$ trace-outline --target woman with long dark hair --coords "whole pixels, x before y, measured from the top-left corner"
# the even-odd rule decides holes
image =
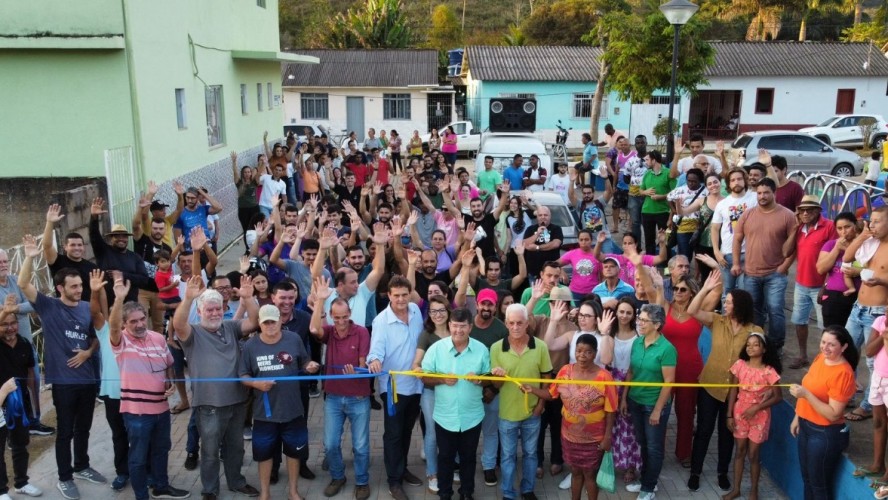
[[[452,166],[456,164],[458,148],[457,143],[458,137],[452,126],[448,125],[445,130],[441,138],[442,143],[441,146],[441,151],[446,159],[448,164]]]
[[[699,377],[699,384],[729,384],[731,380],[730,368],[735,362],[749,335],[755,332],[762,333],[762,328],[754,324],[754,307],[751,295],[744,290],[736,289],[727,293],[721,315],[711,311],[721,294],[722,284],[720,271],[712,271],[700,291],[688,306],[687,313],[711,330],[712,344],[710,354]],[[718,426],[718,448],[717,475],[719,488],[727,492],[733,488],[727,471],[732,459],[734,437],[727,427],[729,389],[720,387],[706,387],[698,392],[697,405],[697,423],[692,445],[691,472],[687,485],[692,492],[699,489],[703,465],[714,429]],[[711,307],[703,308],[707,302]]]
[[[429,298],[428,317],[424,324],[424,328],[418,340],[413,365],[414,370],[421,371],[422,360],[429,347],[439,340],[450,337],[448,325],[452,309],[450,303],[446,296],[437,295]],[[435,400],[435,392],[433,388],[425,387],[421,397],[421,405],[423,417],[425,422],[424,437],[424,452],[426,459],[426,473],[429,491],[437,494],[437,442],[433,417]]]
[[[430,137],[428,141],[428,151],[430,152],[436,150],[440,151],[441,145],[441,138],[437,129],[433,128],[430,133]]]
[[[854,370],[859,361],[859,353],[850,334],[844,327],[833,325],[825,327],[820,342],[820,352],[814,359],[800,385],[794,384],[790,387],[790,393],[797,398],[796,415],[790,427],[791,434],[797,437],[798,451],[803,482],[805,499],[832,499],[832,487],[835,471],[849,442],[849,433],[843,414],[856,389]]]
[[[857,291],[860,287],[859,270],[850,266],[843,268],[842,263],[845,250],[858,234],[858,220],[852,212],[841,212],[834,220],[836,230],[839,236],[836,240],[826,242],[823,246],[816,264],[816,269],[819,274],[826,274],[826,282],[819,300],[822,306],[823,320],[823,325],[844,325],[847,321],[858,295]],[[854,288],[852,292],[845,281],[849,276],[853,280]]]
[[[509,192],[503,192],[493,216],[499,220],[497,227],[504,239],[500,242],[500,248],[508,248],[506,257],[508,269],[511,274],[516,274],[518,270],[518,258],[514,251],[515,246],[523,240],[524,231],[531,225],[532,221],[524,204],[524,200],[518,196],[509,197]]]
[[[254,170],[249,166],[243,166],[238,173],[237,164],[237,151],[231,151],[231,158],[234,183],[237,189],[238,195],[237,201],[238,205],[238,219],[242,227],[243,234],[242,235],[246,248],[245,253],[249,253],[249,246],[246,239],[246,232],[251,228],[250,223],[253,218],[259,214],[258,195],[257,190],[259,186],[258,180],[258,176]]]
[[[638,336],[636,322],[637,306],[633,298],[624,297],[618,300],[616,307],[616,320],[612,324],[610,332],[614,344],[612,372],[615,381],[625,381],[629,371],[632,346]],[[641,455],[639,446],[636,439],[631,417],[618,412],[613,436],[614,442],[613,451],[615,468],[624,472],[623,479],[626,484],[636,481],[641,464]],[[626,387],[621,385],[618,389],[618,393],[621,398]]]
[[[393,129],[390,133],[391,138],[388,145],[390,150],[392,167],[395,173],[398,173],[399,169],[403,172],[404,168],[402,162],[401,156],[402,144],[402,140],[397,131]]]

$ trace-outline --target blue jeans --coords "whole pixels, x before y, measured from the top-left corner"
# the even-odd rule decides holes
[[[642,460],[641,481],[641,492],[653,492],[657,484],[665,456],[665,439],[667,426],[671,408],[671,402],[665,405],[660,414],[659,424],[655,426],[648,423],[653,411],[654,405],[643,405],[635,402],[631,398],[627,398],[629,412],[633,422],[636,438],[640,448]]]
[[[171,446],[170,434],[171,430],[170,411],[154,415],[141,415],[121,413],[126,426],[129,444],[128,457],[128,467],[133,490],[137,500],[144,500],[149,498],[148,485],[148,466],[150,462],[152,483],[155,488],[163,489],[168,486],[168,457]]]
[[[804,500],[828,500],[834,497],[832,493],[833,478],[843,451],[848,447],[850,434],[845,424],[838,424],[826,426],[818,425],[799,417],[799,433],[797,441],[799,459],[804,487]]]
[[[744,275],[742,273],[740,276],[734,277],[731,273],[731,268],[733,264],[733,256],[730,254],[725,254],[724,257],[728,267],[719,267],[722,275],[723,289],[721,300],[722,303],[724,303],[725,298],[729,292],[737,288],[742,288],[743,286]],[[741,254],[741,261],[740,266],[742,270],[745,265],[745,254]]]
[[[485,414],[482,424],[482,429],[483,439],[481,461],[483,470],[492,470],[496,468],[497,456],[499,445],[499,396],[497,395],[490,403],[484,404]]]
[[[786,333],[784,308],[785,304],[785,296],[788,280],[787,276],[778,272],[774,272],[762,277],[746,275],[742,287],[752,295],[755,311],[755,323],[764,328],[765,318],[765,312],[768,312],[768,337],[777,349],[781,348],[784,344]]]
[[[261,214],[265,215],[267,221],[269,219],[273,210],[273,208],[260,205],[259,206],[259,210]]]
[[[678,254],[684,255],[686,257],[691,261],[692,259],[693,250],[690,244],[694,233],[676,233],[677,243],[677,248]]]
[[[436,476],[438,471],[437,456],[438,451],[435,426],[435,422],[433,418],[435,399],[434,389],[425,388],[422,393],[420,403],[424,421],[425,421],[424,448],[426,459],[426,477]]]
[[[197,408],[192,408],[191,414],[187,428],[187,432],[186,453],[198,453],[200,438],[197,427],[197,416],[196,418]]]
[[[886,306],[863,306],[855,303],[845,326],[854,341],[855,345],[859,352],[865,343],[871,329],[872,325],[876,318],[885,315],[886,311]],[[872,411],[872,407],[868,401],[869,391],[869,385],[868,383],[860,407],[864,410],[868,412]],[[874,367],[874,358],[866,357],[866,365],[872,374]]]
[[[345,478],[345,469],[342,457],[341,443],[344,423],[347,418],[350,422],[351,428],[354,461],[355,479],[355,485],[369,485],[369,473],[370,449],[369,440],[370,402],[369,397],[341,396],[327,393],[325,402],[324,441],[326,456],[331,476],[333,480]]]
[[[641,235],[641,211],[645,196],[634,196],[630,195],[628,198],[628,208],[632,222],[631,231],[638,239]]]
[[[502,448],[501,465],[502,480],[501,487],[504,499],[516,499],[519,493],[514,490],[514,481],[516,474],[518,446],[520,440],[523,456],[520,489],[521,494],[533,492],[536,478],[535,474],[538,462],[536,450],[540,429],[540,417],[532,416],[524,420],[516,422],[500,419],[499,424],[500,440]]]

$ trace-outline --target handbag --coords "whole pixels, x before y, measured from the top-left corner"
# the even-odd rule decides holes
[[[602,490],[611,493],[615,493],[616,489],[615,482],[615,474],[613,458],[613,451],[608,451],[603,454],[601,464],[596,479],[597,486]]]
[[[690,242],[690,248],[695,251],[700,245],[700,239],[705,228],[710,224],[714,214],[713,212],[708,219],[698,224],[697,228],[691,237]]]

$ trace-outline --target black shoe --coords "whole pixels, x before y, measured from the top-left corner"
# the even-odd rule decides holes
[[[394,500],[410,500],[406,494],[403,489],[403,487],[399,484],[393,484],[389,486],[389,490],[390,494]]]
[[[460,500],[474,500],[474,499],[473,495],[469,494],[468,495],[462,494],[460,494]]]
[[[523,500],[537,500],[537,499],[536,495],[532,492],[527,492],[529,493],[522,493],[522,496]]]
[[[687,482],[687,486],[689,490],[695,492],[699,490],[700,486],[700,479],[699,475],[692,474]]]
[[[370,401],[371,406],[372,410],[381,410],[382,408],[382,404],[373,396],[371,396]]]
[[[320,397],[321,393],[318,387],[316,386],[309,389],[309,397],[312,398],[316,398]]]
[[[38,421],[30,425],[29,429],[29,433],[32,435],[46,436],[54,434],[56,430],[55,427],[47,426]]]
[[[168,485],[167,487],[161,489],[159,488],[152,488],[151,493],[151,498],[158,498],[181,499],[190,497],[190,492],[185,490],[178,489]]]
[[[271,471],[270,480],[270,484],[275,485],[279,482],[279,470],[273,470]]]
[[[255,488],[248,484],[246,484],[240,488],[236,489],[230,491],[242,494],[248,497],[255,497],[259,496],[260,492]]]
[[[346,483],[345,477],[341,479],[333,479],[324,490],[323,494],[327,497],[331,497],[335,496],[339,493]]]
[[[402,478],[403,482],[411,486],[423,486],[423,481],[413,474],[407,469],[405,468]]]
[[[484,481],[486,486],[496,486],[498,482],[495,469],[488,469],[483,471],[484,477]]]
[[[312,480],[316,478],[316,474],[311,471],[307,465],[303,463],[304,464],[300,464],[299,477],[309,480]]]
[[[202,494],[202,500],[217,500],[217,496],[216,494],[206,493],[204,494]]]
[[[723,491],[730,491],[732,486],[727,474],[718,474],[718,482],[719,488]]]
[[[188,453],[186,459],[184,463],[184,469],[191,471],[196,469],[198,465],[199,458],[198,453]]]

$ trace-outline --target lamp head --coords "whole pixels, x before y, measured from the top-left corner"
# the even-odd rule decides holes
[[[660,5],[659,9],[667,19],[670,24],[679,26],[687,24],[691,17],[696,13],[699,8],[699,6],[686,0],[671,0],[664,4]]]

